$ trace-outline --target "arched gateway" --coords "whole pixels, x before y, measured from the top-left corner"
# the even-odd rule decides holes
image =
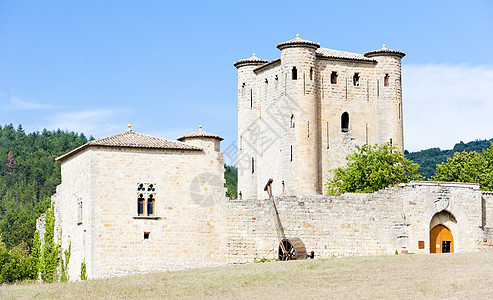
[[[456,232],[457,222],[454,216],[450,213],[446,211],[442,211],[434,215],[430,223],[430,253],[454,253],[454,240],[452,232]]]
[[[430,232],[430,253],[453,253],[454,251],[453,237],[451,231],[445,226],[440,224],[432,228]]]

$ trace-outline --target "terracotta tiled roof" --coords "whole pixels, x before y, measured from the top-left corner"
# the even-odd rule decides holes
[[[402,58],[407,54],[403,52],[397,50],[387,49],[385,43],[382,48],[378,50],[371,51],[364,53],[365,58],[366,57],[369,57],[385,55],[390,55],[397,56],[401,58]]]
[[[211,138],[215,138],[221,141],[224,140],[221,136],[211,133],[206,132],[201,129],[201,127],[198,128],[200,129],[196,132],[186,134],[176,139],[180,141],[187,138],[204,137]]]
[[[236,68],[247,65],[261,65],[269,62],[270,61],[266,60],[256,57],[255,52],[252,57],[246,59],[242,59],[238,61],[233,64]]]
[[[316,49],[320,47],[320,44],[307,40],[301,39],[298,34],[297,37],[291,40],[284,42],[278,44],[277,47],[280,50],[291,47],[297,47],[301,46],[314,48]]]
[[[119,147],[128,148],[139,148],[162,149],[189,150],[202,150],[202,148],[181,142],[148,135],[136,132],[131,130],[111,136],[91,141],[59,157],[55,160],[62,160],[88,147],[93,146]]]
[[[316,50],[316,55],[319,57],[333,58],[346,59],[352,60],[367,61],[374,62],[376,61],[372,59],[365,56],[361,54],[348,52],[344,51],[336,50],[325,48],[320,48]]]

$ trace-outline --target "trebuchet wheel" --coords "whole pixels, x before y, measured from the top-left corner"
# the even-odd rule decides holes
[[[279,244],[279,254],[278,256],[280,261],[292,260],[307,259],[307,254],[305,246],[301,239],[297,237],[293,238],[286,238],[281,241],[286,251],[283,251],[283,247]]]

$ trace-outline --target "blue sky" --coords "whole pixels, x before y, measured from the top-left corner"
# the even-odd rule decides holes
[[[298,32],[302,38],[318,42],[324,47],[360,53],[381,48],[382,44],[408,53],[403,62],[405,148],[412,151],[434,147],[451,148],[455,142],[493,137],[493,98],[491,90],[493,86],[493,4],[489,1],[205,1],[0,1],[0,124],[22,124],[27,132],[60,128],[92,135],[98,138],[124,131],[129,122],[136,131],[173,139],[185,133],[196,131],[200,123],[205,130],[224,136],[223,149],[236,142],[237,114],[237,74],[232,62],[251,56],[253,52],[263,59],[276,59],[281,52],[274,45],[295,37]]]

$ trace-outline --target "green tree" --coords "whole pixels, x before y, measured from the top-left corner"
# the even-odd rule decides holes
[[[237,197],[237,191],[238,173],[238,169],[234,166],[229,166],[225,164],[225,171],[224,175],[225,179],[225,186],[227,189],[226,196],[230,198],[231,199],[236,199]]]
[[[42,252],[40,273],[41,271],[41,277],[44,282],[54,282],[57,278],[57,269],[59,262],[60,255],[59,254],[60,250],[58,246],[54,241],[54,225],[55,221],[54,210],[53,204],[46,214],[46,221],[44,239],[44,246]]]
[[[482,190],[493,190],[493,142],[490,142],[490,149],[484,149],[481,154],[475,151],[469,152],[464,151],[460,153],[456,152],[453,157],[447,159],[447,161],[436,166],[436,174],[431,179],[437,181],[460,182],[479,183]]]
[[[388,143],[380,145],[367,145],[357,146],[354,152],[346,158],[348,162],[346,166],[331,170],[333,176],[325,185],[327,193],[331,195],[339,195],[347,192],[368,193],[384,188],[397,183],[406,183],[412,180],[420,179],[421,175],[418,172],[419,166],[406,158],[396,147],[392,146]]]

